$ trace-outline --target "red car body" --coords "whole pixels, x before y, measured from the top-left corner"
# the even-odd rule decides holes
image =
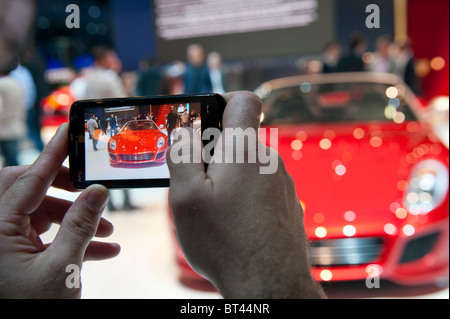
[[[335,281],[364,280],[371,276],[389,280],[404,285],[428,284],[448,280],[449,268],[449,211],[448,180],[449,150],[436,136],[428,125],[422,120],[423,108],[412,92],[396,76],[385,74],[361,73],[302,76],[274,80],[263,84],[256,92],[264,101],[262,127],[278,128],[278,151],[296,184],[297,195],[304,209],[304,221],[307,236],[310,240],[310,252],[313,277],[319,281]],[[283,120],[276,120],[281,108],[289,108],[292,95],[310,105],[315,116],[302,114],[297,123],[295,118],[300,109],[288,111]],[[336,117],[329,121],[304,120],[309,116],[316,117],[318,113],[314,109],[319,104],[323,112],[357,114],[367,106],[367,112],[361,112],[351,121],[342,121]],[[183,282],[201,281],[201,277],[191,270],[178,248],[178,262]],[[378,112],[384,113],[384,119],[369,117]],[[375,110],[378,104],[382,111],[370,111],[371,106]]]
[[[75,100],[73,93],[71,91],[70,86],[64,86],[54,91],[48,96],[41,101],[42,116],[41,123],[43,127],[54,126],[59,126],[63,123],[68,122],[70,108],[72,104]]]
[[[111,165],[131,164],[134,165],[152,163],[165,163],[166,159],[166,153],[168,146],[168,142],[167,135],[162,132],[152,120],[134,120],[126,123],[119,133],[110,138],[108,142],[108,150]]]

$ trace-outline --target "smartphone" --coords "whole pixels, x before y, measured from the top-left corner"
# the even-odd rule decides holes
[[[189,127],[202,133],[208,128],[222,129],[222,118],[226,103],[220,94],[195,94],[193,95],[182,95],[89,100],[76,101],[71,105],[69,127],[69,160],[71,180],[74,186],[79,189],[83,189],[93,184],[100,184],[110,188],[168,187],[170,183],[170,175],[166,161],[167,151],[173,140],[174,133],[181,128]],[[211,142],[203,140],[205,145]]]

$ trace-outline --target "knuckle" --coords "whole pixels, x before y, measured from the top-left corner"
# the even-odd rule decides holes
[[[242,94],[242,98],[247,101],[246,105],[250,105],[253,107],[257,108],[258,112],[262,110],[262,102],[261,100],[255,93],[247,91],[244,91]]]
[[[32,171],[31,169],[27,169],[24,173],[17,178],[17,181],[23,183],[30,185],[35,185],[40,189],[46,189],[49,187],[49,183],[44,177],[40,175],[40,173]]]
[[[97,226],[95,222],[85,214],[78,214],[74,216],[67,221],[67,229],[76,237],[82,239],[89,239],[93,238],[96,232]]]
[[[0,179],[1,181],[5,181],[9,184],[13,184],[11,183],[18,177],[17,175],[19,174],[18,169],[18,167],[8,166],[3,168],[0,171]]]
[[[0,177],[6,177],[12,175],[15,170],[14,167],[10,166],[9,166],[2,168],[0,171]]]

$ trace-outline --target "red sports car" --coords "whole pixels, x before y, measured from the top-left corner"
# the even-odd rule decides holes
[[[168,146],[168,142],[167,135],[163,133],[153,121],[149,120],[133,120],[126,123],[119,133],[110,138],[108,142],[108,148],[110,163],[113,166],[124,164],[130,164],[165,163],[166,159],[166,153]]]
[[[305,228],[309,239],[313,277],[319,281],[365,280],[370,275],[405,285],[414,285],[449,281],[449,150],[436,136],[423,120],[424,109],[411,91],[398,77],[389,74],[349,73],[292,77],[274,80],[261,85],[256,92],[264,101],[262,127],[278,127],[278,151],[284,159],[286,167],[296,183],[297,194],[304,209]],[[201,282],[201,278],[191,270],[178,249],[178,262],[183,283]]]

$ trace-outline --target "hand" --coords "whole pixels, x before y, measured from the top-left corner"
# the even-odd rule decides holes
[[[81,296],[81,288],[67,288],[66,279],[72,273],[66,272],[67,265],[76,265],[81,269],[83,260],[99,260],[114,257],[119,253],[120,247],[116,244],[91,241],[94,236],[107,237],[113,232],[113,226],[100,216],[109,198],[109,191],[101,186],[92,186],[82,192],[74,203],[45,195],[50,186],[70,191],[76,191],[70,184],[69,170],[61,165],[67,156],[67,125],[64,123],[33,165],[18,167],[9,167],[0,171],[0,298],[72,298]],[[49,245],[43,244],[39,236],[50,228],[52,223],[61,224],[55,240]]]
[[[170,202],[179,243],[188,262],[194,269],[213,283],[221,294],[227,298],[307,298],[322,297],[322,292],[311,276],[308,262],[307,241],[303,225],[303,212],[296,194],[294,182],[285,169],[282,159],[277,155],[278,169],[273,175],[260,175],[260,163],[228,164],[211,163],[206,172],[203,163],[180,163],[180,158],[175,157],[184,155],[172,154],[169,149],[168,163],[171,175]],[[251,93],[240,92],[223,95],[227,102],[223,120],[223,128],[252,128],[257,131],[259,127],[261,111],[261,100]],[[178,149],[185,145],[190,147],[202,138],[192,130],[189,135],[182,136],[175,144]],[[223,156],[223,146],[219,141],[214,157]],[[267,147],[259,142],[258,147]]]

